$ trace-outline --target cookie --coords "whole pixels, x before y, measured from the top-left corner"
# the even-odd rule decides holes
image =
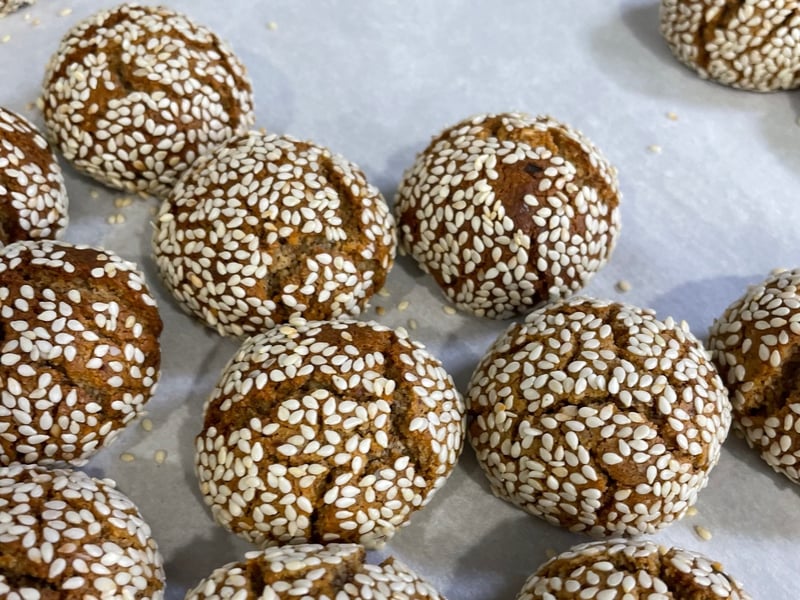
[[[723,570],[722,565],[698,553],[678,548],[669,548],[646,541],[617,539],[578,545],[546,562],[528,579],[516,600],[565,600],[664,599],[668,598],[702,600],[751,600],[740,584]]]
[[[43,90],[45,122],[50,135],[66,159],[78,170],[111,187],[165,197],[182,174],[197,158],[236,133],[246,131],[254,122],[252,88],[244,66],[227,45],[210,30],[167,8],[125,4],[112,9],[99,12],[78,24],[67,33],[48,65]]]
[[[532,514],[569,529],[596,535],[632,535],[652,533],[682,516],[708,481],[709,470],[716,464],[731,421],[730,406],[725,387],[699,341],[689,332],[687,324],[657,319],[652,311],[618,303],[578,297],[535,310],[522,323],[510,326],[489,349],[472,376],[467,395],[469,423],[468,437],[495,494]]]
[[[615,170],[583,134],[549,117],[507,113],[495,115],[480,115],[461,122],[437,135],[404,175],[395,200],[401,247],[413,256],[423,270],[431,275],[455,307],[478,315],[500,319],[527,312],[542,302],[567,296],[581,288],[606,263],[618,236],[620,195]]]
[[[8,16],[7,15],[24,7],[34,4],[35,0],[0,0],[0,17]]]
[[[163,281],[184,308],[223,335],[241,336],[260,332],[297,317],[320,320],[359,314],[373,294],[380,289],[393,262],[396,246],[394,221],[382,196],[356,165],[322,147],[285,136],[253,132],[233,139],[198,161],[161,207],[152,244]]]
[[[228,564],[218,569],[187,593],[185,600],[220,600],[230,598],[271,598],[275,600],[290,600],[301,597],[322,600],[372,599],[377,600],[444,600],[442,596],[400,562],[390,557],[378,565],[367,564],[364,548],[358,545],[333,543],[328,545],[304,544],[278,547],[248,553],[243,561]]]
[[[749,445],[760,452],[762,458],[776,471],[782,473],[795,483],[800,483],[800,374],[800,353],[800,269],[776,272],[759,284],[750,288],[743,296],[730,305],[711,327],[709,341],[714,360],[730,392],[733,409],[734,426],[743,433]]]
[[[57,469],[49,470],[41,466],[15,464],[8,467],[0,467],[0,528],[0,597],[15,600],[43,599],[80,600],[95,598],[135,598],[139,600],[159,600],[163,598],[164,582],[162,559],[150,530],[132,501],[116,489],[113,481],[94,479],[79,471]]]
[[[68,198],[61,169],[46,141],[33,124],[22,116],[0,106],[0,246],[22,240],[58,238],[68,223]]]
[[[143,277],[131,262],[126,262],[110,251],[52,241],[25,241],[7,246],[0,251],[0,380],[0,465],[13,462],[82,464],[101,447],[107,445],[132,420],[139,415],[154,389],[159,376],[161,319]]]
[[[674,55],[683,63],[698,73],[700,77],[745,90],[764,92],[800,88],[800,5],[794,0],[761,1],[757,0],[662,0],[660,14],[661,32]]]
[[[204,426],[196,441],[196,467],[202,493],[215,518],[222,526],[263,547],[285,543],[345,541],[361,543],[369,548],[379,547],[441,488],[453,468],[462,449],[464,406],[450,376],[422,346],[410,340],[404,330],[393,331],[376,323],[341,320],[280,327],[247,339],[226,367],[205,408]]]

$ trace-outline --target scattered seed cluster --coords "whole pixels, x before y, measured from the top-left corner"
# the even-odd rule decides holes
[[[158,339],[162,326],[152,295],[134,265],[105,250],[51,241],[24,241],[0,249],[0,450],[0,465],[15,461],[44,463],[63,462],[80,466],[99,448],[109,443],[127,423],[137,416],[152,393],[159,375],[160,353]]]
[[[619,194],[615,171],[583,134],[550,118],[512,114],[482,115],[461,122],[437,136],[405,174],[395,200],[401,244],[436,281],[455,305],[480,316],[503,318],[526,312],[541,302],[565,296],[581,288],[606,261],[613,248],[619,229]]]
[[[646,541],[633,541],[617,539],[578,545],[546,562],[526,582],[516,600],[627,600],[665,600],[671,598],[701,600],[750,600],[738,582],[724,572],[722,565],[694,552],[676,548],[668,548]]]
[[[286,546],[248,553],[244,561],[228,564],[218,569],[187,593],[186,600],[259,599],[278,599],[311,598],[318,600],[436,600],[444,598],[404,565],[390,557],[379,565],[365,564],[365,550],[360,545],[331,543],[327,545],[305,544]]]
[[[722,0],[711,2],[707,0],[661,0],[661,31],[672,51],[679,60],[699,73],[702,78],[709,78],[733,87],[762,92],[800,87],[800,4],[795,0]]]
[[[597,535],[651,533],[685,514],[707,482],[709,470],[716,464],[730,424],[730,406],[725,388],[707,354],[685,324],[677,324],[670,318],[660,322],[651,311],[622,304],[578,297],[539,309],[501,335],[478,365],[468,390],[470,426],[468,435],[495,494],[552,523]]]
[[[424,506],[448,477],[460,454],[464,432],[464,406],[448,373],[422,346],[409,340],[404,330],[395,331],[371,322],[342,320],[281,327],[249,338],[227,366],[205,409],[204,429],[196,439],[196,466],[202,492],[218,523],[257,544],[267,546],[283,543],[344,541],[379,547],[407,522],[413,512]]]
[[[111,10],[100,12],[80,23],[68,32],[48,66],[44,86],[44,116],[49,133],[65,157],[79,170],[112,187],[166,196],[180,176],[195,159],[236,133],[245,131],[254,121],[251,84],[240,61],[213,32],[166,8],[125,4]]]
[[[396,253],[394,220],[380,193],[354,164],[320,146],[287,137],[253,132],[235,137],[208,156],[199,159],[160,209],[153,243],[156,260],[165,282],[182,305],[223,335],[240,336],[259,332],[297,317],[314,320],[359,314],[375,291],[381,288]]]
[[[762,458],[775,470],[784,474],[796,483],[800,483],[800,377],[797,372],[800,361],[800,268],[773,274],[731,305],[713,325],[710,332],[709,345],[721,374],[731,393],[735,426],[743,432],[749,445],[760,451]]]
[[[164,577],[161,557],[149,528],[132,502],[115,488],[114,481],[93,479],[79,471],[49,470],[42,467],[14,465],[0,469],[0,597],[12,600],[98,600],[102,598],[127,598],[141,600],[163,599]]]
[[[31,122],[18,114],[0,107],[0,246],[20,240],[58,237],[68,222],[68,199],[62,173],[57,161],[46,141]]]

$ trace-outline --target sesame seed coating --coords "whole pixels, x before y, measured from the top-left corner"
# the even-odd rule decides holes
[[[268,600],[290,600],[299,597],[318,600],[358,600],[362,599],[381,600],[438,600],[444,598],[400,562],[390,557],[378,565],[366,564],[364,547],[358,545],[333,543],[328,545],[304,544],[278,547],[248,553],[243,561],[228,564],[218,569],[187,593],[186,600],[259,599]]]
[[[46,141],[33,124],[22,116],[0,106],[0,246],[21,240],[58,237],[68,224],[68,199],[62,173],[57,161]]]
[[[661,0],[661,31],[674,55],[701,76],[736,88],[763,92],[800,87],[800,3],[796,0]]]
[[[464,433],[464,405],[448,373],[421,345],[410,340],[404,330],[393,331],[376,323],[342,320],[280,327],[249,338],[230,361],[205,408],[204,428],[196,440],[196,466],[202,493],[218,523],[258,545],[269,546],[282,543],[346,541],[378,548],[407,522],[413,512],[424,506],[449,476],[461,451]]]
[[[155,600],[163,598],[164,576],[161,556],[148,526],[131,500],[116,489],[114,481],[94,479],[81,472],[17,464],[0,468],[0,559],[0,597],[10,600],[97,600],[104,598]]]
[[[99,12],[78,24],[68,32],[48,65],[44,83],[44,118],[50,135],[68,161],[81,171],[113,188],[144,192],[164,197],[194,160],[234,134],[245,131],[254,123],[252,87],[242,63],[212,31],[167,8],[125,4],[113,9]]]
[[[782,473],[795,483],[800,483],[800,342],[800,268],[773,274],[758,285],[752,287],[740,298],[730,305],[719,319],[715,321],[710,330],[709,344],[713,357],[730,392],[733,408],[734,426],[743,433],[749,445],[760,452],[762,458],[775,470]]]
[[[579,297],[556,303],[529,314],[524,323],[511,325],[492,346],[474,371],[467,395],[469,424],[468,437],[496,495],[554,524],[595,535],[633,535],[653,532],[681,517],[707,483],[709,471],[716,464],[730,424],[730,405],[724,385],[701,345],[684,324],[657,320],[652,311],[618,303]]]
[[[35,0],[0,0],[0,17],[3,17],[19,9],[29,5],[34,4]]]
[[[604,265],[613,248],[619,229],[619,195],[616,172],[581,133],[548,117],[507,113],[496,115],[480,115],[461,122],[438,135],[404,175],[395,202],[401,244],[433,278],[457,307],[484,317],[505,318],[526,312],[541,302],[565,296],[580,289],[596,271]]]
[[[578,545],[546,562],[527,580],[516,600],[663,600],[674,599],[713,600],[749,600],[750,598],[737,581],[724,572],[721,565],[696,552],[659,546],[651,542],[616,539]]]
[[[105,250],[52,241],[28,241],[11,244],[0,251],[0,465],[13,462],[82,464],[101,447],[107,445],[129,422],[139,415],[154,389],[159,376],[160,354],[158,339],[162,326],[155,302],[134,265]]]
[[[358,167],[321,146],[284,136],[254,132],[233,138],[206,157],[199,159],[160,208],[153,241],[154,252],[163,280],[184,308],[224,335],[240,336],[256,333],[300,316],[311,321],[359,314],[373,294],[380,289],[393,262],[396,247],[394,221],[378,189],[368,183]]]

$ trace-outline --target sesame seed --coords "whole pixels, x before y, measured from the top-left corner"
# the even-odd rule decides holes
[[[131,453],[125,452],[120,455],[120,459],[124,462],[125,462],[129,463],[134,461],[135,460],[135,456]]]
[[[624,293],[628,292],[633,288],[629,281],[625,280],[620,280],[616,283],[615,287],[618,291]]]
[[[698,525],[694,527],[695,531],[700,538],[706,541],[711,540],[712,536],[711,532],[706,528],[702,526]]]
[[[267,25],[268,29],[272,31],[274,31],[278,29],[278,27],[277,23],[273,21],[269,21]]]
[[[163,449],[157,449],[154,454],[154,460],[157,465],[162,465],[166,461],[167,457],[167,451]]]
[[[449,305],[443,305],[442,309],[445,314],[450,315],[455,315],[456,313],[456,309]]]
[[[153,429],[153,424],[152,420],[148,418],[144,418],[141,422],[141,426],[143,430],[147,432],[151,432]]]
[[[648,151],[654,154],[660,154],[662,151],[662,147],[656,144],[652,144],[647,147]]]
[[[72,8],[67,7],[60,10],[58,14],[60,15],[58,16],[65,17],[71,15],[73,11]]]

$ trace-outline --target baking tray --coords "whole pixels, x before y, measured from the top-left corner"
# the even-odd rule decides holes
[[[728,304],[775,267],[799,267],[800,93],[744,93],[701,80],[673,59],[658,33],[657,1],[489,0],[352,0],[345,2],[298,0],[202,2],[176,0],[166,4],[211,27],[234,46],[253,78],[258,127],[320,142],[358,163],[390,201],[404,169],[438,130],[474,113],[513,110],[550,114],[584,131],[618,169],[622,192],[622,234],[609,264],[591,282],[585,293],[655,308],[659,316],[686,320],[699,338]],[[200,431],[202,407],[224,365],[238,347],[183,314],[159,282],[150,253],[151,221],[158,202],[108,190],[65,167],[72,212],[66,240],[104,246],[139,264],[151,284],[165,322],[162,382],[148,406],[148,428],[137,422],[84,468],[91,474],[112,477],[139,506],[163,551],[168,579],[167,598],[176,600],[215,567],[240,558],[251,547],[214,524],[200,497],[193,470],[193,438]],[[550,555],[587,540],[542,522],[493,497],[470,449],[466,451],[449,482],[374,559],[391,553],[409,564],[452,600],[513,598],[527,576]],[[800,529],[798,488],[770,470],[741,440],[731,436],[696,506],[697,512],[652,537],[659,542],[700,551],[719,561],[758,599],[800,598]],[[387,282],[388,296],[376,295],[366,316],[390,326],[404,326],[443,361],[463,392],[478,358],[508,323],[444,313],[442,295],[408,258],[400,258]],[[47,60],[68,28],[84,17],[116,2],[40,0],[35,6],[0,20],[0,103],[43,123],[35,106]],[[712,534],[708,541],[698,534],[697,526]],[[624,280],[631,286],[625,293],[617,285]]]

